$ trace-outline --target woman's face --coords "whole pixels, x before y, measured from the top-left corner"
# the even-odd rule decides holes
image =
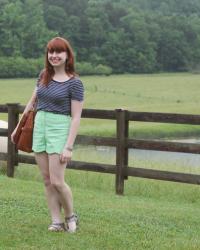
[[[65,65],[67,57],[67,52],[65,51],[60,52],[52,51],[54,52],[48,51],[48,60],[50,64],[54,67],[58,67],[64,65]]]

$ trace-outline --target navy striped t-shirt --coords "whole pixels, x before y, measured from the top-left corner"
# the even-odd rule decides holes
[[[54,113],[67,115],[71,115],[71,100],[83,101],[84,97],[84,88],[81,80],[77,77],[73,77],[68,80],[63,82],[59,82],[55,80],[51,80],[49,84],[47,86],[38,82],[37,83],[37,108],[38,112],[40,110]]]

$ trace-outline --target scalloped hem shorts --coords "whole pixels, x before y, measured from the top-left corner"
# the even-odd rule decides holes
[[[42,111],[38,111],[36,114],[35,119],[33,133],[33,141],[32,150],[37,153],[42,152],[46,152],[49,154],[56,153],[60,154],[62,151],[66,143],[69,132],[71,121],[71,116],[67,115],[60,114],[56,114],[51,112]]]

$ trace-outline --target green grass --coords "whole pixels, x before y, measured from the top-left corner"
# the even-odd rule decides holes
[[[96,250],[134,249],[138,250],[149,249],[160,250],[175,249],[186,250],[199,249],[200,239],[199,233],[200,229],[199,217],[200,209],[200,202],[199,187],[196,186],[161,182],[156,182],[133,178],[129,180],[126,185],[131,185],[132,192],[126,191],[126,196],[116,196],[105,182],[102,186],[98,179],[97,174],[93,173],[89,180],[93,179],[92,183],[97,182],[99,185],[99,189],[91,189],[87,183],[82,183],[83,175],[80,179],[79,171],[71,171],[67,170],[73,192],[76,210],[80,217],[80,226],[79,230],[76,234],[72,235],[64,233],[51,233],[47,232],[47,227],[50,222],[45,200],[43,183],[34,181],[27,181],[0,176],[0,232],[1,238],[0,245],[0,249],[28,249],[53,249],[65,249]],[[110,179],[111,175],[104,175],[103,179]],[[74,181],[69,177],[74,175]],[[157,188],[161,189],[160,195],[156,197],[160,190]],[[34,169],[31,171],[38,171]]]
[[[75,209],[79,214],[81,223],[79,231],[73,235],[61,233],[62,234],[47,233],[47,227],[50,222],[50,217],[46,205],[44,194],[44,189],[39,171],[36,166],[21,164],[15,169],[15,179],[4,177],[6,164],[0,161],[0,250],[47,249],[100,250],[118,250],[122,249],[145,250],[198,250],[200,243],[199,231],[200,197],[199,186],[129,177],[125,184],[125,196],[116,196],[114,191],[115,175],[95,173],[83,171],[66,170],[66,180],[72,188],[74,197]],[[200,75],[184,74],[159,74],[157,75],[123,75],[107,77],[83,77],[86,93],[85,108],[112,109],[122,107],[130,110],[143,111],[165,112],[198,114],[200,103],[198,93]],[[149,138],[166,137],[194,137],[200,134],[199,126],[149,124],[132,122],[130,126],[130,136]],[[0,80],[1,94],[0,101],[1,105],[8,102],[19,102],[24,105],[28,100],[34,87],[34,79],[19,79],[17,80]],[[129,165],[131,166],[173,171],[200,174],[200,169],[192,167],[189,162],[181,163],[177,160],[175,164],[168,162],[149,161],[147,157],[141,160],[133,154],[129,158]],[[83,119],[79,133],[101,135],[115,135],[115,122],[111,121]],[[115,157],[108,153],[102,152],[102,154],[90,148],[76,146],[73,156],[73,160],[115,164]],[[6,115],[0,114],[2,119],[7,119]]]
[[[97,76],[87,77],[82,77],[85,87],[85,101],[84,108],[107,109],[113,110],[117,108],[123,108],[132,111],[160,112],[177,113],[199,114],[200,100],[199,96],[200,80],[200,75],[185,73],[177,73],[175,74],[127,75],[114,75],[107,77]],[[200,135],[200,130],[199,126],[181,125],[150,123],[150,124],[138,122],[130,122],[130,136],[140,138],[172,138],[195,137]],[[14,102],[18,102],[22,104],[26,104],[32,93],[35,83],[35,79],[0,79],[1,92],[0,103]],[[82,119],[80,130],[82,134],[109,136],[114,136],[116,131],[114,121],[92,119]],[[6,114],[0,114],[0,119],[7,119]]]

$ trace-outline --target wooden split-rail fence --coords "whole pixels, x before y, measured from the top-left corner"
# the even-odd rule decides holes
[[[130,167],[128,163],[128,149],[132,148],[136,149],[164,151],[200,154],[200,144],[174,142],[155,140],[129,139],[129,122],[132,121],[166,123],[200,125],[200,115],[163,113],[147,112],[138,112],[125,110],[121,109],[109,110],[84,109],[82,113],[82,118],[103,119],[116,120],[116,137],[104,137],[94,136],[78,135],[75,144],[103,146],[109,146],[116,147],[116,165],[87,162],[73,161],[66,167],[70,169],[90,171],[115,174],[115,188],[117,194],[123,194],[124,190],[124,183],[128,178],[130,176],[169,181],[180,182],[194,184],[200,184],[200,175],[149,169],[142,168]],[[18,122],[19,118],[19,114],[23,112],[25,106],[15,103],[9,103],[5,105],[0,105],[0,113],[8,113],[8,129],[0,129],[0,136],[8,137],[7,153],[0,153],[0,160],[7,161],[7,176],[12,177],[14,176],[14,170],[18,163],[36,164],[34,157],[30,155],[19,154],[17,148],[12,143],[10,139],[11,134]]]

